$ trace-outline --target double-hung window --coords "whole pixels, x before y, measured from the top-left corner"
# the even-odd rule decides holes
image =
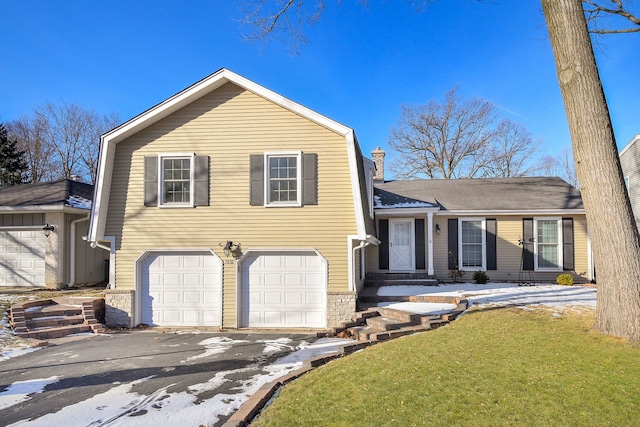
[[[158,193],[160,196],[160,206],[168,207],[173,206],[193,206],[193,196],[194,190],[193,186],[194,180],[194,171],[193,162],[194,156],[191,154],[173,154],[169,155],[159,155],[159,165],[160,175]]]
[[[534,254],[535,270],[544,271],[562,271],[562,250],[563,246],[562,239],[562,222],[560,218],[534,218],[534,229],[535,243]]]
[[[485,231],[486,227],[484,218],[461,218],[458,223],[459,245],[459,268],[462,270],[486,270],[486,235]]]
[[[301,170],[300,163],[301,153],[275,153],[273,154],[265,154],[266,165],[265,172],[265,193],[267,197],[267,205],[273,206],[282,205],[301,206]]]

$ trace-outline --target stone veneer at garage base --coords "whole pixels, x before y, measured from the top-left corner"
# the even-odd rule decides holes
[[[105,297],[105,322],[107,326],[114,327],[133,327],[134,294],[134,290],[107,290]],[[355,292],[347,291],[342,292],[327,292],[327,328],[333,328],[343,322],[350,320],[354,315],[356,311],[356,301],[357,297]]]

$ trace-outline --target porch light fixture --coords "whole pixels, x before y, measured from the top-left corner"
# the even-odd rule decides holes
[[[42,229],[44,233],[45,237],[49,237],[51,233],[52,232],[56,229],[55,228],[53,225],[49,225],[48,222]]]
[[[436,234],[438,234],[439,235],[441,230],[440,229],[439,223],[438,225],[436,222],[435,228]]]
[[[240,243],[236,244],[229,240],[227,240],[225,244],[220,243],[218,246],[223,247],[223,251],[226,257],[229,257],[231,254],[234,258],[238,258],[241,254],[242,255],[241,245]]]

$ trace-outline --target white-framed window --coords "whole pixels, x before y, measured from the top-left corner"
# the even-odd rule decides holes
[[[158,159],[159,163],[158,167],[159,173],[158,187],[159,203],[159,207],[175,207],[194,206],[194,154],[171,154],[159,154]]]
[[[459,257],[458,264],[460,270],[476,271],[479,270],[486,270],[486,222],[485,218],[460,218],[458,222],[459,249],[458,251]]]
[[[534,251],[534,269],[537,271],[562,271],[563,267],[562,262],[563,258],[562,247],[563,249],[562,232],[562,219],[557,217],[548,217],[544,218],[534,218],[534,236],[535,240]]]
[[[287,152],[285,153],[265,153],[265,198],[267,206],[301,206],[301,192],[302,188],[301,179],[301,152]]]

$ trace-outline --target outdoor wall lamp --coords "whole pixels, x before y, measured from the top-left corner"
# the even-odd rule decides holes
[[[241,245],[240,243],[236,244],[229,240],[228,239],[224,245],[223,246],[220,242],[219,247],[223,247],[223,251],[226,257],[229,257],[231,254],[234,258],[238,258],[242,253],[241,249]]]
[[[49,225],[48,222],[42,229],[44,233],[45,237],[49,237],[51,233],[52,232],[56,229],[55,228],[53,225]]]
[[[439,235],[441,230],[440,229],[439,223],[438,225],[436,222],[435,228],[436,234],[438,234]]]

